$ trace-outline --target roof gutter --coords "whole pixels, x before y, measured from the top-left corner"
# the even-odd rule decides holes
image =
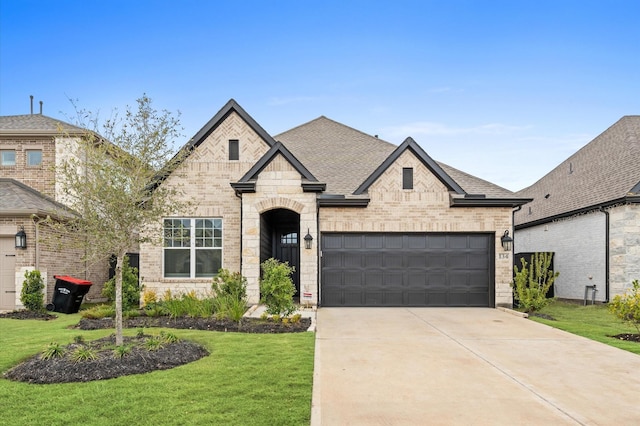
[[[516,230],[524,229],[552,222],[556,220],[590,212],[599,211],[603,208],[610,207],[619,204],[635,204],[640,203],[640,195],[631,195],[606,202],[567,212],[532,221],[530,222],[520,224],[515,226]]]

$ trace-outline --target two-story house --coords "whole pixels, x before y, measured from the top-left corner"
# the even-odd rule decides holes
[[[20,294],[25,271],[35,269],[40,270],[46,282],[47,301],[51,300],[55,284],[54,275],[68,275],[90,280],[95,283],[87,297],[99,297],[102,284],[107,277],[107,265],[89,265],[82,261],[82,253],[68,245],[54,235],[49,227],[38,225],[38,219],[50,216],[60,220],[75,213],[63,206],[60,183],[56,176],[56,166],[71,153],[70,147],[74,140],[86,134],[86,130],[41,114],[31,114],[0,117],[0,310],[13,310],[21,307]],[[20,237],[25,237],[25,245],[16,242]]]

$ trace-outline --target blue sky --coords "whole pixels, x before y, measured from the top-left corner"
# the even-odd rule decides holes
[[[0,115],[29,114],[29,95],[34,95],[36,113],[42,99],[45,115],[65,120],[74,114],[69,99],[77,99],[80,106],[108,117],[114,108],[121,110],[145,93],[153,99],[155,108],[181,112],[184,137],[177,145],[187,141],[232,97],[273,136],[322,115],[399,145],[409,135],[435,159],[515,191],[530,185],[623,116],[640,114],[640,0],[427,1],[322,1],[114,0],[91,1],[0,0]]]

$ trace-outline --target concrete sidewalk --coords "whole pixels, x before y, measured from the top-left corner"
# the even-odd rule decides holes
[[[320,308],[317,313],[317,328],[311,425],[535,425],[546,424],[623,425],[640,424],[640,356],[558,330],[494,309],[440,308]]]

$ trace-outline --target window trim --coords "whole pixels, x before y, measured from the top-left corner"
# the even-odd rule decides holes
[[[220,269],[224,263],[224,220],[220,217],[166,217],[162,219],[162,230],[163,234],[162,241],[162,278],[165,280],[209,280],[213,277],[218,276],[217,270],[211,275],[196,276],[197,270],[197,250],[219,250],[220,254]],[[170,220],[189,221],[189,247],[166,247],[165,224],[165,220]],[[197,239],[196,234],[196,224],[198,220],[203,220],[220,221],[220,228],[211,228],[220,230],[220,247],[215,247],[215,238],[213,247],[197,247],[196,243]],[[167,276],[166,271],[166,249],[179,250],[189,250],[189,276]]]

